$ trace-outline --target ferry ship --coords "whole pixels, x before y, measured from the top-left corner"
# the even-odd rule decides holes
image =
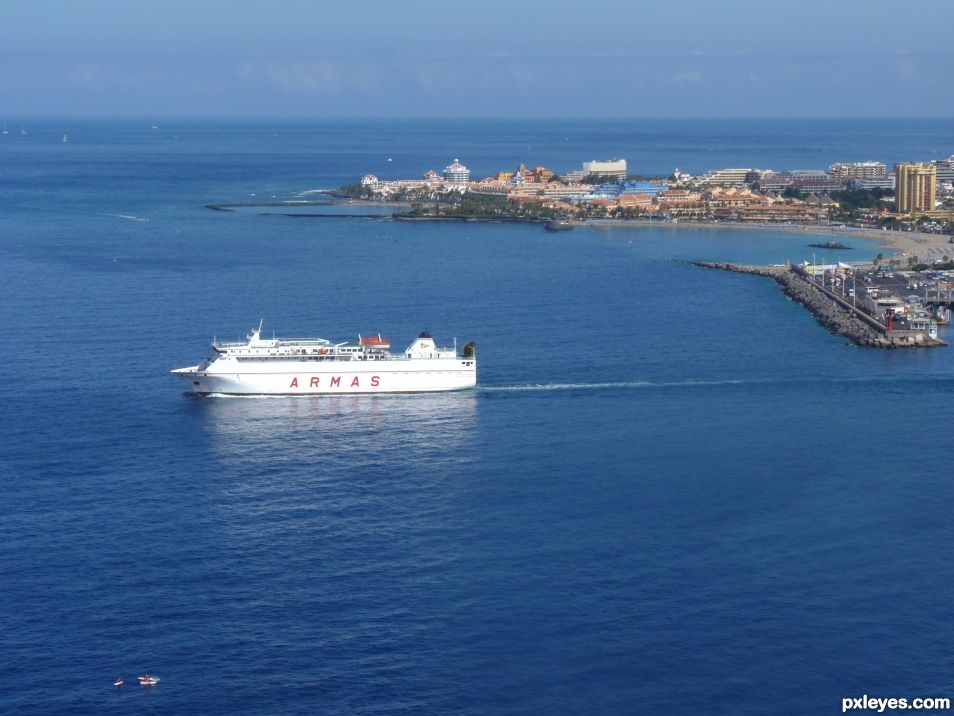
[[[215,354],[197,365],[173,370],[189,387],[189,393],[200,395],[298,395],[432,392],[462,390],[476,385],[476,356],[474,343],[465,344],[462,355],[457,353],[456,338],[453,347],[438,347],[430,334],[423,332],[401,354],[391,354],[389,340],[380,336],[358,336],[357,343],[334,343],[322,338],[261,338],[262,322],[248,334],[245,342],[211,343]]]

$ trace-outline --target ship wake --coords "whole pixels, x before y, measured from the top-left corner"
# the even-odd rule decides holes
[[[820,384],[837,385],[881,384],[887,388],[894,386],[901,388],[909,384],[930,383],[954,383],[954,378],[937,375],[928,375],[912,377],[900,377],[892,375],[881,376],[812,378],[808,377],[779,379],[768,378],[663,381],[620,381],[616,382],[560,383],[499,385],[479,385],[474,389],[480,393],[513,393],[559,391],[588,391],[720,387],[735,386],[770,385],[806,386]]]
[[[477,386],[476,391],[484,393],[536,392],[551,391],[571,391],[636,389],[706,386],[720,386],[759,382],[755,381],[736,380],[694,381],[660,382],[638,381],[576,383],[557,383],[490,386],[485,385]]]

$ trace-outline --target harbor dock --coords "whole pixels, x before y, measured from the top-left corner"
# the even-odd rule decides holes
[[[768,277],[780,284],[786,295],[809,310],[819,322],[835,334],[844,336],[855,345],[882,348],[903,348],[947,346],[946,342],[930,335],[926,329],[896,327],[890,317],[886,322],[858,307],[853,299],[847,299],[831,290],[816,280],[802,267],[793,265],[773,266],[746,265],[723,262],[693,261],[693,265],[701,267]]]

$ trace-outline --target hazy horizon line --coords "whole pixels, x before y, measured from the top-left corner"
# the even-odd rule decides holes
[[[545,123],[568,121],[594,122],[635,121],[665,121],[682,122],[705,121],[875,121],[929,121],[954,120],[954,116],[946,115],[757,115],[704,115],[692,116],[646,115],[591,116],[583,115],[549,116],[543,117],[528,115],[424,115],[410,114],[382,115],[378,113],[365,115],[261,114],[105,114],[84,113],[70,114],[48,113],[12,113],[0,115],[3,121],[23,119],[73,119],[154,120],[159,119],[178,120],[241,120],[284,121],[290,120],[386,122],[391,121],[497,121],[504,122],[523,121]]]

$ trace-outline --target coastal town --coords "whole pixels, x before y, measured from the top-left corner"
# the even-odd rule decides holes
[[[440,172],[430,169],[419,178],[384,180],[368,173],[358,183],[339,188],[335,195],[357,199],[411,203],[407,217],[486,218],[594,220],[658,219],[673,222],[726,222],[814,226],[820,225],[954,235],[954,155],[941,161],[897,163],[891,172],[882,161],[838,162],[825,169],[795,169],[780,171],[751,168],[725,168],[694,175],[675,169],[669,177],[644,177],[632,172],[625,159],[583,161],[580,168],[561,175],[548,167],[519,165],[476,180],[467,167],[456,158]]]
[[[767,276],[776,280],[789,297],[805,306],[828,329],[859,345],[887,348],[942,346],[937,327],[950,323],[954,294],[954,155],[941,161],[897,163],[891,172],[881,161],[837,162],[825,169],[776,171],[750,168],[727,168],[694,175],[676,169],[668,178],[633,175],[625,159],[584,161],[579,169],[560,175],[548,167],[523,165],[474,181],[468,168],[456,158],[440,173],[431,169],[418,179],[383,180],[371,174],[332,193],[353,200],[402,203],[394,218],[403,220],[541,221],[554,231],[570,229],[578,224],[697,225],[798,230],[811,233],[852,234],[879,239],[894,252],[871,261],[849,262],[827,259],[768,267],[698,262],[698,266]],[[819,249],[849,249],[837,241],[810,244]]]

